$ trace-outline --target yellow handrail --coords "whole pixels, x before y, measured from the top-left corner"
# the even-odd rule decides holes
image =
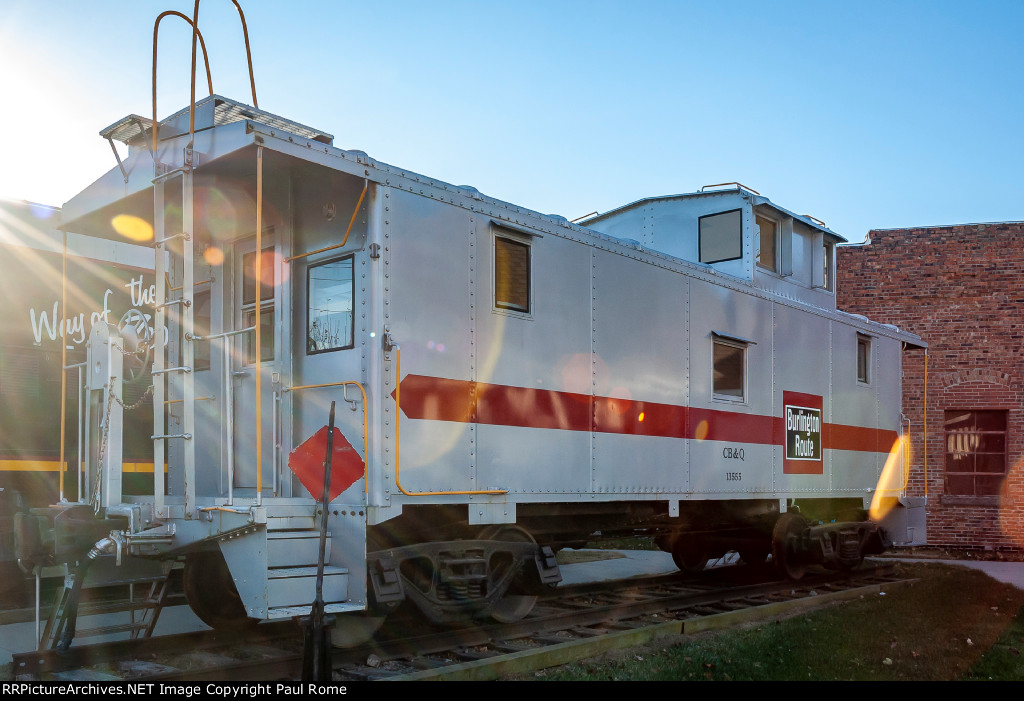
[[[247,57],[252,97],[253,101],[253,107],[258,108],[258,101],[257,99],[252,65],[250,45],[245,18],[241,7],[237,0],[232,0],[239,14],[242,27]]]
[[[198,36],[203,52],[208,81],[209,94],[213,95],[212,79],[206,45],[201,33],[195,26],[192,20],[182,13],[173,10],[161,13],[155,21],[154,29],[152,75],[152,111],[153,115],[152,134],[152,149],[153,157],[156,157],[158,136],[157,109],[157,91],[156,87],[157,81],[158,32],[160,23],[165,16],[172,15],[182,18],[192,26],[194,31],[194,36]]]
[[[198,30],[198,19],[200,0],[195,0],[192,24],[193,28],[191,63],[191,95],[189,125],[190,145],[194,139],[195,95],[196,51],[196,42]],[[252,65],[250,45],[248,36],[247,27],[242,9],[237,0],[232,0],[239,14],[242,27],[247,54],[247,59],[254,107],[258,109]]]
[[[255,371],[256,395],[256,465],[257,469],[256,492],[257,504],[262,504],[262,439],[261,406],[262,400],[261,377],[261,338],[262,334],[261,319],[262,295],[262,208],[263,186],[263,146],[257,146],[256,198],[256,235],[255,278],[256,299],[255,308]],[[196,0],[197,10],[199,0]]]
[[[184,286],[175,287],[171,285],[171,282],[168,274],[165,271],[165,282],[167,291],[171,292],[180,291],[182,290]],[[208,279],[199,281],[193,283],[193,287],[201,285],[208,284],[212,283],[214,281],[213,277]]]
[[[400,480],[399,440],[400,434],[399,428],[401,411],[400,406],[401,360],[401,349],[396,344],[396,377],[395,400],[396,411],[395,420],[395,483],[399,490],[406,496],[464,495],[494,495],[507,494],[507,490],[482,490],[460,491],[435,491],[411,492],[402,487]]]
[[[364,186],[356,204],[344,237],[341,243],[286,258],[285,262],[289,263],[293,260],[306,257],[345,246],[368,188],[368,179],[364,179]]]
[[[353,385],[358,387],[362,393],[363,401],[364,445],[364,489],[368,494],[368,463],[369,459],[368,446],[368,428],[367,405],[366,391],[362,384],[356,381],[344,381],[340,382],[308,385],[294,386],[284,391],[292,391],[321,388]]]
[[[60,335],[61,349],[61,395],[60,418],[59,479],[59,500],[64,501],[65,444],[66,436],[66,372],[63,368],[67,367],[67,343],[65,337],[67,327],[66,290],[67,244],[67,233],[66,230],[63,234],[62,259],[61,302],[61,331]],[[78,500],[81,501],[81,494],[78,494]]]
[[[927,403],[928,373],[928,352],[925,348],[924,357],[924,377],[923,400],[923,464],[924,478],[925,496],[927,499],[928,493],[928,442]]]

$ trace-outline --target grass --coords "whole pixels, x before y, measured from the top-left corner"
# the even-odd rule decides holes
[[[599,681],[616,680],[649,681],[682,680],[809,681],[866,681],[987,679],[1024,681],[1024,592],[995,581],[975,570],[937,565],[902,565],[903,574],[921,577],[917,583],[884,595],[867,595],[857,600],[746,629],[666,638],[646,646],[520,677],[547,680]]]

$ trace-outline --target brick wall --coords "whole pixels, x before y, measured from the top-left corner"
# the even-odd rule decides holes
[[[908,495],[928,495],[927,522],[929,544],[962,548],[1024,550],[1024,222],[870,231],[868,244],[838,248],[838,308],[917,333],[929,344],[927,390],[927,467],[924,458],[924,353],[914,350],[904,354],[904,412],[911,421],[912,464]],[[944,411],[948,409],[1007,410],[1007,474],[998,497],[960,497],[945,494],[944,467],[945,456]]]

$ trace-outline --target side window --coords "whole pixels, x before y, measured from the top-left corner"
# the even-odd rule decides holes
[[[738,259],[742,257],[742,210],[737,209],[726,212],[699,217],[699,259],[701,263],[715,263]]]
[[[194,331],[196,335],[205,336],[210,333],[211,325],[211,290],[203,290],[194,294],[193,319]],[[209,370],[211,366],[211,343],[207,341],[194,343],[194,367],[195,371]]]
[[[871,338],[858,334],[857,341],[857,378],[859,382],[867,384],[871,381]]]
[[[1007,463],[1007,412],[1003,410],[946,410],[945,415],[945,490],[948,495],[982,496],[998,495],[1006,473]]]
[[[835,245],[830,243],[824,243],[824,288],[826,291],[835,292],[835,284],[833,271],[834,267]]]
[[[773,272],[778,272],[778,252],[779,226],[777,222],[761,216],[756,216],[755,221],[760,232],[756,238],[758,249],[755,256],[756,265],[761,268]]]
[[[307,273],[307,355],[349,348],[353,348],[354,328],[353,299],[354,293],[354,260],[352,256],[309,266]]]
[[[745,401],[745,387],[746,355],[747,345],[741,342],[715,337],[713,341],[713,398],[734,401]]]
[[[529,243],[501,235],[494,235],[494,308],[526,313],[531,313],[531,247]]]

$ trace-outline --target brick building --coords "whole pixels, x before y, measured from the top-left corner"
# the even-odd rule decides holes
[[[904,354],[904,412],[910,422],[912,452],[908,496],[927,496],[926,519],[928,544],[981,550],[1024,551],[1024,221],[871,231],[865,244],[840,247],[838,254],[838,308],[884,320],[920,335],[929,345],[927,356],[920,352]],[[926,361],[927,365],[927,453],[924,448]]]

